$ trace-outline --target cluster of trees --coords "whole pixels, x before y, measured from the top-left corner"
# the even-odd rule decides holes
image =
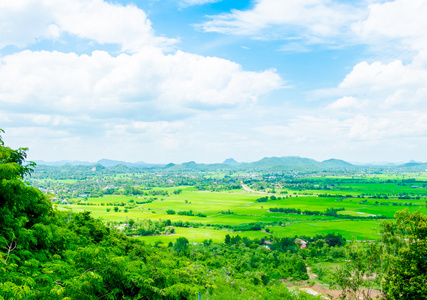
[[[189,211],[178,211],[177,214],[180,215],[190,216],[194,216],[194,214],[192,210],[187,210]]]
[[[230,246],[206,243],[201,245],[190,245],[185,238],[181,238],[171,247],[151,247],[136,239],[131,239],[111,227],[105,226],[102,221],[91,217],[89,212],[71,214],[54,210],[49,199],[38,190],[26,184],[23,180],[23,176],[31,172],[32,164],[25,164],[26,149],[13,150],[5,146],[0,138],[0,299],[191,299],[200,293],[204,298],[227,299],[247,299],[256,297],[260,299],[311,299],[312,297],[303,293],[295,296],[276,280],[296,276],[292,262],[302,263],[301,259],[284,253],[273,255],[268,250],[260,248],[252,249],[242,244]]]
[[[256,199],[256,202],[267,202],[269,200],[280,200],[283,198],[281,197],[277,197],[273,195],[272,196],[268,197],[270,196],[266,196]]]
[[[229,214],[230,215],[235,213],[233,212],[228,209],[229,210],[221,211],[220,210],[219,214]]]
[[[152,190],[144,190],[138,187],[134,186],[127,185],[123,191],[122,192],[118,192],[118,194],[130,195],[134,195],[136,196],[140,195],[145,196],[151,196],[149,195],[156,196],[168,196],[169,194],[169,192],[165,190],[158,190],[160,189]]]
[[[396,213],[394,220],[387,220],[382,223],[382,236],[380,242],[359,243],[353,242],[346,246],[346,260],[333,275],[335,281],[335,285],[343,289],[343,295],[351,299],[372,299],[372,288],[380,289],[385,299],[427,299],[427,266],[426,262],[427,254],[427,216],[419,212],[411,212],[404,210]]]
[[[21,148],[15,150],[5,146],[0,135],[0,299],[193,299],[200,293],[203,299],[315,299],[308,294],[291,292],[278,280],[283,279],[302,280],[307,279],[306,262],[323,257],[342,258],[346,261],[331,278],[343,289],[343,296],[356,298],[362,296],[369,300],[371,287],[380,287],[386,299],[427,299],[427,217],[419,212],[402,211],[397,213],[394,220],[387,220],[382,223],[382,240],[377,243],[348,243],[339,235],[325,235],[313,237],[298,237],[308,243],[303,249],[294,237],[252,240],[238,236],[227,236],[223,244],[213,244],[210,240],[198,245],[191,245],[186,238],[181,237],[167,245],[159,243],[154,247],[136,239],[129,238],[113,227],[106,226],[101,220],[93,218],[89,212],[71,213],[54,210],[49,199],[38,190],[28,185],[23,179],[32,172],[34,164],[25,162],[27,149]],[[179,222],[164,221],[137,222],[129,220],[127,228],[128,233],[160,232]],[[240,229],[247,227],[266,227],[261,223],[236,225]]]
[[[163,235],[172,234],[176,232],[170,220],[161,220],[157,221],[148,219],[138,220],[129,219],[126,223],[122,224],[118,224],[110,223],[109,225],[117,228],[121,227],[125,228],[121,231],[130,236],[137,236],[158,235]]]
[[[207,215],[202,213],[198,213],[194,214],[195,213],[191,210],[185,211],[180,211],[176,212],[175,210],[169,209],[166,212],[166,213],[171,215],[175,214],[189,216],[207,217]]]
[[[269,211],[272,212],[276,212],[294,214],[313,215],[319,215],[337,217],[339,216],[337,212],[339,211],[343,211],[346,209],[344,208],[329,208],[325,211],[324,212],[316,211],[312,211],[306,210],[302,211],[301,209],[289,208],[270,208]]]

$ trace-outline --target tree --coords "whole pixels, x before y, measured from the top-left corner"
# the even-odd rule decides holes
[[[347,250],[348,258],[347,262],[337,269],[334,275],[336,284],[341,287],[342,291],[340,298],[345,299],[371,299],[372,290],[374,285],[378,285],[382,278],[377,273],[381,262],[380,259],[380,246],[371,242],[367,248],[362,243],[353,242],[347,246]]]
[[[395,214],[395,220],[384,222],[382,226],[388,261],[390,265],[385,272],[385,280],[383,290],[388,299],[427,299],[427,216],[417,212],[410,212],[406,209]]]
[[[193,246],[189,255],[190,245],[188,240],[183,237],[178,238],[175,244],[170,243],[167,247],[173,247],[178,255],[174,257],[172,249],[154,248],[137,239],[130,239],[116,230],[105,225],[101,219],[94,219],[89,212],[71,213],[53,210],[50,200],[36,189],[26,184],[23,179],[29,165],[25,163],[26,150],[13,150],[5,146],[0,136],[0,299],[135,299],[172,300],[195,299],[197,294],[204,293],[203,299],[311,299],[309,295],[292,295],[283,284],[270,284],[270,270],[276,270],[280,267],[283,271],[277,272],[277,278],[284,278],[290,274],[296,274],[299,279],[306,279],[305,262],[297,256],[289,257],[285,254],[272,255],[262,246],[254,250],[247,248],[241,243],[235,247],[228,247],[224,245]],[[240,261],[243,253],[244,260]]]
[[[23,181],[24,176],[32,174],[35,163],[31,162],[26,162],[27,152],[28,148],[21,148],[14,150],[8,147],[4,146],[4,143],[0,135],[0,249],[6,249],[12,243],[18,243],[19,246],[29,243],[28,229],[38,222],[44,222],[52,213],[52,207],[49,200],[39,190],[29,186]],[[0,129],[0,133],[5,131]]]
[[[182,255],[186,255],[188,252],[189,246],[189,242],[187,238],[183,237],[178,237],[174,245],[174,249],[177,253],[179,255],[184,254]]]
[[[226,245],[230,244],[231,240],[231,238],[229,234],[228,233],[225,237],[225,244],[228,244]]]

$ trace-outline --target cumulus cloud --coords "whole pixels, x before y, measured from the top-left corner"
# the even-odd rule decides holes
[[[0,58],[0,104],[12,111],[30,111],[44,113],[50,112],[68,115],[77,114],[104,115],[105,117],[130,115],[136,118],[143,118],[150,114],[163,112],[178,113],[183,110],[210,108],[218,108],[224,106],[235,106],[256,101],[257,97],[282,86],[282,80],[273,69],[260,72],[251,72],[242,70],[241,66],[230,61],[213,57],[205,57],[179,51],[175,54],[164,55],[159,49],[148,48],[135,54],[122,54],[116,57],[102,51],[96,51],[89,55],[78,55],[71,53],[50,52],[44,51],[39,52],[25,51]],[[149,105],[151,111],[144,111]]]
[[[362,95],[367,98],[372,105],[383,108],[408,108],[427,109],[425,101],[427,94],[427,90],[424,84],[427,79],[427,68],[420,67],[417,63],[404,64],[399,60],[388,63],[374,62],[370,64],[366,62],[359,63],[353,69],[338,86],[339,92],[354,95]]]
[[[215,32],[238,35],[248,35],[265,38],[280,38],[299,37],[313,43],[318,42],[324,42],[332,37],[337,37],[350,30],[351,22],[357,20],[363,15],[363,11],[357,7],[339,3],[334,1],[320,0],[303,0],[299,1],[285,0],[258,0],[253,8],[245,11],[237,10],[233,10],[229,13],[212,16],[210,16],[211,20],[198,25],[201,29],[207,32]]]
[[[144,12],[133,5],[124,6],[99,0],[21,0],[17,1],[1,1],[0,6],[0,49],[9,45],[14,45],[21,48],[44,39],[60,38],[61,34],[66,33],[77,37],[94,41],[100,44],[120,44],[123,50],[136,51],[142,47],[149,45],[168,46],[177,42],[173,39],[155,36],[150,21]]]
[[[393,41],[393,47],[399,46],[396,43],[403,47],[413,50],[419,50],[424,49],[427,45],[427,32],[425,29],[427,26],[427,18],[424,17],[427,13],[427,2],[423,0],[413,0],[409,1],[403,0],[390,1],[370,4],[368,8],[368,17],[352,25],[354,32],[362,38],[362,40],[370,44],[381,44],[386,42],[388,47]]]
[[[341,95],[342,97],[326,105],[324,109],[320,109],[318,113],[325,114],[327,121],[322,125],[316,123],[317,129],[326,125],[325,132],[333,132],[334,128],[340,128],[340,134],[335,132],[337,139],[350,142],[357,141],[383,142],[392,141],[397,145],[409,139],[417,139],[423,136],[427,136],[427,126],[424,122],[427,118],[427,89],[424,85],[427,79],[427,68],[422,68],[416,63],[404,64],[400,59],[388,63],[376,62],[371,63],[363,62],[356,65],[337,87],[330,90],[331,95]],[[330,120],[335,120],[335,124],[331,126]],[[416,142],[412,142],[412,146],[416,147]]]
[[[46,8],[43,2],[41,1],[19,0],[21,1],[0,1],[0,49],[9,45],[14,45],[22,48],[29,44],[34,43],[39,38],[54,38],[59,36],[58,28],[52,23],[53,17],[51,10]],[[34,11],[38,11],[38,14],[34,14]]]
[[[427,117],[427,89],[425,85],[427,78],[427,34],[423,28],[427,25],[423,16],[427,11],[427,3],[423,1],[407,1],[397,0],[384,2],[372,3],[368,6],[367,16],[352,25],[352,30],[361,42],[372,46],[372,62],[364,61],[357,63],[336,87],[325,91],[318,91],[318,95],[330,98],[330,102],[318,110],[318,114],[325,115],[315,126],[319,128],[324,127],[327,132],[334,132],[338,140],[350,143],[357,141],[369,143],[387,143],[410,153],[408,148],[402,147],[405,143],[414,149],[422,147],[423,143],[421,137],[427,136],[427,127],[424,123]],[[308,130],[313,130],[312,122],[308,122],[304,127]],[[388,54],[393,53],[393,59],[389,59],[384,50]]]
[[[371,61],[358,62],[336,87],[323,92],[323,103],[305,110],[298,104],[289,112],[289,105],[272,109],[257,104],[258,99],[272,91],[283,87],[283,81],[274,69],[257,72],[243,70],[241,65],[228,60],[177,51],[170,54],[164,50],[176,40],[156,35],[145,12],[133,5],[121,5],[99,0],[21,0],[17,1],[0,1],[0,49],[10,45],[22,48],[47,40],[61,40],[69,36],[95,44],[117,44],[122,50],[113,55],[103,50],[85,54],[25,50],[0,57],[0,118],[7,127],[7,135],[26,138],[17,146],[26,145],[35,148],[31,153],[46,159],[61,153],[71,159],[80,159],[79,152],[90,153],[92,161],[104,157],[122,159],[110,155],[112,147],[118,145],[133,159],[146,156],[162,162],[182,160],[182,153],[188,153],[188,160],[193,159],[194,151],[202,152],[208,162],[221,151],[232,150],[236,153],[246,153],[248,148],[262,156],[268,155],[273,147],[278,155],[288,154],[313,156],[313,149],[325,157],[363,157],[359,152],[366,152],[366,158],[387,159],[381,152],[393,147],[393,152],[419,153],[410,149],[427,147],[427,87],[426,21],[427,5],[423,0],[370,1],[359,4],[325,0],[257,0],[252,9],[211,16],[209,21],[197,26],[204,31],[271,39],[287,39],[288,43],[279,50],[295,52],[308,52],[310,43],[361,43],[373,46]],[[374,55],[388,46],[394,54],[392,59],[381,59]],[[187,6],[213,2],[208,0],[189,0],[179,2]]]
[[[288,49],[306,51],[304,44],[330,44],[335,45],[358,44],[366,44],[384,48],[388,47],[418,51],[427,48],[427,35],[426,31],[427,21],[424,16],[427,12],[427,2],[423,0],[408,1],[404,0],[386,1],[364,1],[357,3],[342,3],[338,1],[322,0],[303,0],[299,1],[285,0],[256,0],[253,8],[245,10],[233,10],[228,13],[209,16],[210,20],[196,26],[204,31],[236,35],[246,35],[261,39],[281,39],[285,40],[298,38],[298,41],[293,41],[288,45],[283,46],[284,51]]]
[[[242,66],[229,60],[192,54],[181,51],[173,51],[169,48],[176,40],[155,35],[150,22],[144,11],[133,5],[122,5],[100,0],[20,0],[16,1],[0,1],[0,49],[11,45],[23,49],[0,56],[0,118],[7,127],[7,132],[18,140],[20,136],[25,137],[24,145],[39,149],[32,151],[36,156],[46,159],[60,155],[80,159],[82,149],[96,158],[111,157],[111,140],[115,140],[131,157],[146,154],[158,159],[173,154],[173,150],[179,147],[181,152],[174,155],[175,160],[188,147],[199,142],[189,137],[199,136],[191,131],[192,123],[200,112],[223,111],[240,108],[256,103],[258,98],[274,90],[282,88],[283,81],[274,69],[256,72],[243,70]],[[103,50],[96,50],[91,53],[77,54],[72,44],[67,46],[68,52],[27,50],[32,44],[41,49],[45,41],[57,41],[70,42],[70,36],[75,40],[93,44],[94,49],[107,49],[99,44],[117,44],[121,50],[113,54]],[[189,6],[213,1],[185,1]],[[47,147],[39,146],[42,139]],[[200,133],[199,138],[206,134]]]
[[[205,30],[239,35],[264,36],[266,31],[299,34],[300,40],[325,43],[329,37],[339,38],[341,34],[356,43],[369,45],[371,61],[361,61],[354,66],[337,86],[311,95],[321,95],[324,105],[300,111],[294,117],[288,116],[286,122],[281,122],[279,116],[271,117],[271,122],[254,128],[267,141],[273,137],[277,146],[297,155],[304,155],[306,149],[311,149],[306,153],[313,153],[312,149],[328,158],[334,155],[342,158],[351,157],[359,157],[366,160],[409,159],[416,157],[423,159],[422,149],[427,146],[427,101],[427,89],[425,85],[427,78],[427,35],[424,29],[427,25],[424,16],[427,12],[427,1],[374,1],[366,2],[366,12],[357,11],[353,16],[349,10],[341,16],[352,16],[347,20],[333,17],[333,13],[344,12],[350,6],[338,6],[332,1],[295,1],[291,4],[286,1],[261,0],[256,2],[254,8],[246,11],[233,11],[228,14],[213,16],[212,20],[200,25]],[[317,21],[326,27],[324,31],[316,31],[314,26]],[[322,20],[322,11],[332,16],[330,20]],[[295,12],[289,16],[284,13],[286,10]],[[316,8],[316,13],[311,15],[310,8]],[[309,20],[306,24],[300,24],[305,17]],[[300,52],[306,51],[306,47],[300,47]],[[327,9],[317,10],[316,5]],[[278,13],[267,13],[274,10]]]

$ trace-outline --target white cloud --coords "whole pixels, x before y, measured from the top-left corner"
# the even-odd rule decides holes
[[[22,48],[41,39],[59,38],[63,32],[80,38],[92,40],[101,44],[120,44],[123,50],[136,51],[142,47],[149,45],[167,46],[177,42],[174,40],[155,36],[151,24],[144,12],[133,5],[124,6],[108,3],[102,0],[19,0],[15,1],[1,1],[0,6],[0,49],[8,45],[14,45]]]
[[[333,110],[349,110],[357,108],[360,108],[362,105],[356,98],[352,97],[345,96],[341,98],[330,104],[326,107],[326,109]]]
[[[182,0],[180,1],[179,1],[181,6],[184,7],[192,6],[197,5],[201,5],[209,3],[214,3],[223,1],[221,0]]]
[[[34,43],[39,38],[53,38],[58,36],[58,32],[52,23],[53,17],[52,11],[46,7],[42,1],[20,0],[15,1],[0,1],[0,49],[8,45],[15,45],[19,47],[24,47],[29,44]],[[39,13],[34,14],[35,10]]]
[[[388,46],[394,51],[400,51],[405,59],[397,59],[385,62],[378,60],[370,63],[365,61],[356,64],[338,86],[330,92],[336,95],[342,95],[341,99],[329,105],[328,108],[338,107],[353,104],[353,110],[354,114],[361,113],[367,116],[374,116],[388,118],[392,113],[396,119],[400,119],[399,114],[406,120],[406,114],[415,116],[420,113],[427,114],[427,89],[425,85],[427,78],[427,33],[425,29],[427,25],[427,19],[423,17],[427,12],[427,2],[418,0],[411,1],[398,0],[370,4],[367,18],[353,25],[353,30],[363,41],[381,49]],[[412,51],[412,56],[407,57],[407,52],[401,52],[402,48]],[[363,99],[363,106],[356,103],[362,104],[361,100],[349,100],[351,99]]]
[[[11,44],[23,48],[47,39],[64,39],[69,35],[94,44],[118,44],[123,51],[114,55],[104,51],[96,51],[87,55],[49,51],[24,51],[0,57],[0,117],[9,136],[13,136],[17,146],[27,145],[32,148],[30,154],[50,161],[61,158],[98,160],[103,157],[123,160],[123,152],[131,160],[145,160],[162,162],[201,159],[212,162],[238,154],[245,160],[255,159],[254,155],[292,155],[349,158],[387,160],[405,154],[401,159],[423,157],[422,151],[427,145],[427,86],[427,35],[424,17],[427,13],[425,1],[362,2],[361,8],[326,0],[258,0],[252,9],[214,16],[210,21],[199,25],[203,30],[255,37],[285,39],[290,42],[280,50],[298,52],[309,51],[308,44],[356,42],[373,45],[373,60],[358,63],[336,87],[325,92],[330,102],[304,110],[299,103],[293,109],[289,103],[279,107],[264,107],[256,101],[271,91],[282,88],[283,82],[274,69],[257,72],[245,71],[238,63],[214,57],[206,57],[180,51],[169,54],[164,53],[166,45],[174,44],[175,40],[156,36],[145,13],[133,5],[124,6],[98,0],[19,0],[15,1],[0,1],[0,49]],[[394,59],[375,58],[375,52],[390,47],[394,55]],[[188,0],[186,6],[210,2]]]
[[[68,35],[91,44],[96,48],[100,44],[116,44],[122,46],[122,51],[114,55],[100,50],[81,55],[71,52],[25,50],[0,57],[0,117],[6,125],[7,134],[15,136],[11,144],[31,146],[34,157],[50,160],[65,158],[78,159],[121,158],[112,156],[127,153],[130,159],[138,160],[143,154],[163,162],[169,158],[174,162],[185,152],[189,159],[195,152],[217,143],[211,140],[212,128],[204,125],[205,120],[211,118],[216,125],[218,115],[230,111],[239,118],[240,111],[236,110],[256,103],[259,97],[283,86],[283,81],[274,69],[257,72],[243,70],[242,66],[231,61],[214,57],[206,57],[180,51],[167,54],[164,46],[175,41],[156,36],[144,12],[133,5],[122,6],[99,0],[22,0],[16,1],[0,1],[0,48],[10,45],[24,48],[32,44],[43,47],[43,40],[61,40],[68,42]],[[201,120],[197,116],[201,111],[204,116]],[[206,152],[206,159],[213,153]]]
[[[367,18],[353,25],[354,32],[360,36],[365,42],[376,45],[380,45],[385,42],[387,46],[398,47],[397,43],[406,48],[413,50],[419,50],[424,49],[427,45],[427,20],[425,16],[427,13],[427,2],[423,0],[397,0],[380,3],[374,3],[369,6],[369,14]]]
[[[362,153],[367,154],[363,159],[381,159],[384,152],[389,150],[393,154],[382,159],[409,159],[411,155],[423,156],[421,149],[427,145],[427,140],[419,138],[427,136],[427,114],[411,111],[400,112],[396,111],[383,114],[366,115],[358,112],[342,120],[338,119],[332,114],[328,116],[315,116],[311,115],[297,116],[289,120],[286,125],[268,125],[255,127],[254,130],[262,134],[257,140],[263,139],[267,142],[274,138],[275,142],[275,148],[280,149],[289,155],[291,154],[303,156],[316,157],[323,156],[324,158],[339,157],[346,159],[353,157],[362,157]],[[413,147],[414,151],[406,151],[406,147]]]
[[[413,149],[420,149],[425,146],[424,140],[427,135],[427,89],[424,84],[427,79],[427,69],[422,67],[417,63],[404,64],[400,59],[389,63],[375,62],[371,63],[363,62],[356,65],[337,87],[331,90],[331,94],[338,95],[342,97],[317,112],[325,116],[322,124],[308,125],[302,126],[306,129],[300,135],[309,134],[313,127],[322,128],[338,141],[350,144],[357,142],[368,144],[374,149],[376,144],[378,153],[386,151],[385,146],[394,148],[392,152],[401,155],[411,154],[420,157],[421,153]],[[411,159],[407,155],[404,159]],[[334,123],[332,126],[331,119]]]
[[[427,89],[424,84],[427,80],[427,35],[426,26],[427,2],[421,0],[409,1],[400,0],[392,1],[375,1],[365,2],[366,11],[352,14],[348,6],[336,6],[334,1],[311,1],[309,6],[307,1],[279,1],[259,0],[253,9],[245,11],[233,11],[228,14],[213,16],[211,21],[200,25],[203,30],[230,34],[249,35],[255,37],[269,37],[284,38],[285,34],[298,36],[297,45],[293,40],[282,50],[306,51],[306,47],[299,47],[298,41],[327,43],[331,37],[339,43],[341,36],[350,42],[370,45],[372,61],[363,61],[355,65],[336,87],[325,91],[318,91],[317,95],[327,97],[330,102],[322,107],[310,107],[282,120],[279,115],[273,116],[262,125],[254,126],[254,132],[258,132],[257,140],[269,143],[273,137],[279,154],[290,154],[313,157],[313,154],[327,158],[334,157],[346,159],[375,160],[405,160],[414,159],[425,160],[425,155],[422,150],[427,146]],[[346,21],[333,16],[341,10],[343,16],[351,16]],[[315,27],[317,23],[322,24],[323,32]],[[327,15],[332,17],[328,20],[322,18]],[[304,24],[300,23],[305,19],[309,20]],[[295,12],[287,15],[284,11]]]
[[[205,107],[237,106],[246,103],[256,101],[259,96],[282,86],[282,81],[273,69],[260,72],[251,72],[242,70],[241,66],[227,60],[211,57],[205,57],[182,52],[166,55],[154,48],[147,48],[134,55],[124,54],[114,57],[103,51],[96,51],[89,55],[78,55],[71,53],[49,52],[44,51],[38,52],[25,51],[0,58],[0,104],[12,111],[30,111],[45,113],[98,115],[104,112],[108,118],[112,115],[132,115],[138,119],[137,113],[143,118],[153,114],[165,113],[174,114]],[[149,105],[150,111],[144,111]]]
[[[235,35],[247,35],[260,39],[299,39],[287,45],[282,46],[283,50],[288,51],[288,49],[305,52],[307,44],[346,45],[351,44],[367,44],[378,48],[396,53],[403,49],[419,51],[427,48],[427,18],[423,17],[427,14],[427,2],[423,0],[369,1],[356,2],[343,4],[338,1],[322,0],[303,0],[299,1],[285,0],[256,0],[253,8],[246,10],[233,10],[229,13],[209,16],[210,20],[196,26],[207,32],[216,32]]]
[[[374,107],[389,108],[408,108],[427,109],[427,103],[425,103],[427,92],[425,85],[427,78],[427,68],[421,67],[418,63],[403,64],[399,59],[386,64],[379,62],[370,63],[364,62],[357,64],[338,86],[338,92],[349,95],[366,97]]]
[[[243,11],[239,10],[234,10],[230,13],[222,14],[210,17],[212,20],[199,25],[204,31],[240,35],[248,35],[265,38],[287,38],[296,36],[304,39],[310,42],[324,42],[327,40],[334,42],[329,37],[337,37],[350,30],[351,22],[360,19],[363,13],[358,7],[341,4],[333,1],[321,0],[302,0],[298,1],[288,0],[258,0],[252,9]]]

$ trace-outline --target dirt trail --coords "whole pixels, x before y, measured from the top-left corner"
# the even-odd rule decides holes
[[[316,283],[317,284],[310,285],[306,282],[301,282],[297,285],[299,286],[294,286],[293,289],[298,290],[304,291],[309,294],[322,297],[322,298],[327,299],[340,299],[339,297],[343,290],[339,290],[331,289],[325,283],[324,285]],[[381,295],[380,291],[376,290],[371,290],[370,296],[374,299],[377,297],[380,297]],[[307,272],[311,280],[317,277],[317,275],[312,273],[311,272],[311,268],[307,266]]]
[[[332,290],[325,286],[317,284],[313,284],[315,285],[304,285],[296,289],[304,291],[312,295],[315,295],[320,296],[325,299],[340,299],[339,295],[342,293],[342,290]],[[371,298],[374,299],[381,296],[381,295],[380,291],[376,290],[372,290],[370,294]]]
[[[243,189],[248,192],[251,193],[265,194],[269,194],[267,192],[257,191],[253,190],[246,185],[242,182],[240,182]]]

